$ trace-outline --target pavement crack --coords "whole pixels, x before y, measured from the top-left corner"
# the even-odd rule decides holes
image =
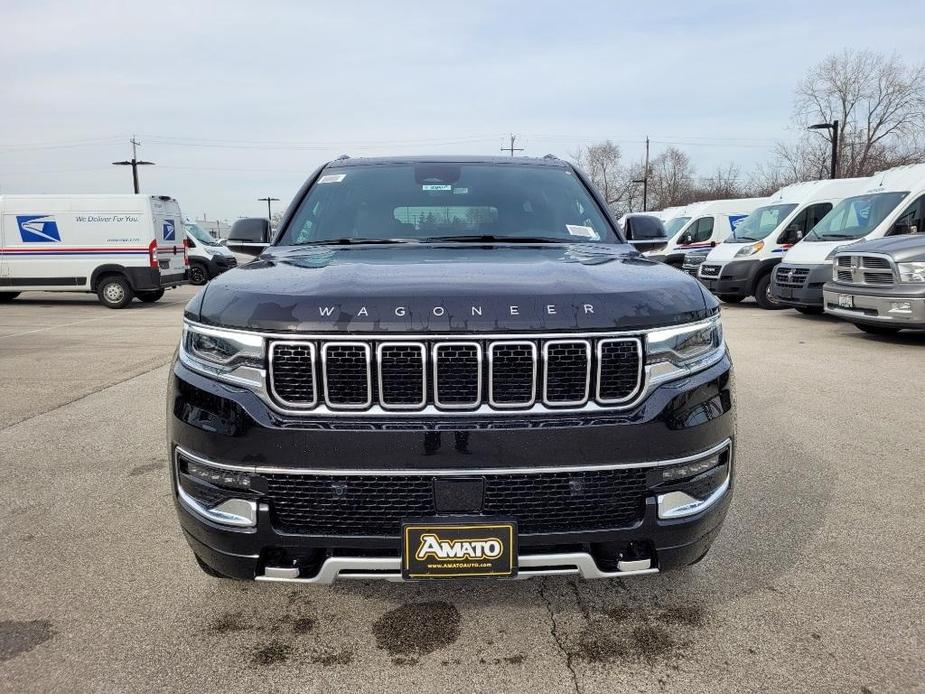
[[[551,601],[546,592],[548,585],[548,578],[544,577],[541,584],[540,591],[540,596],[545,602],[550,621],[550,634],[559,651],[561,652],[565,660],[565,664],[570,674],[574,692],[578,694],[581,692],[578,681],[577,674],[573,664],[573,654],[565,645],[560,634],[559,627]]]

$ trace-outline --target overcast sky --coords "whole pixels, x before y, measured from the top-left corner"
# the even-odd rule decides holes
[[[131,157],[128,139],[135,132],[142,143],[139,155],[158,164],[141,170],[142,191],[176,196],[186,216],[229,219],[265,212],[258,198],[269,194],[287,203],[311,169],[340,154],[497,153],[511,131],[528,155],[566,154],[585,144],[611,137],[630,159],[640,158],[647,133],[655,155],[671,141],[689,152],[702,176],[731,161],[747,172],[755,162],[768,159],[775,139],[793,139],[790,122],[793,86],[813,63],[848,46],[898,53],[911,63],[925,60],[920,2],[762,2],[750,8],[740,0],[728,2],[543,2],[288,2],[136,2],[90,3],[1,0],[0,15],[0,192],[131,192],[130,170],[110,163]]]

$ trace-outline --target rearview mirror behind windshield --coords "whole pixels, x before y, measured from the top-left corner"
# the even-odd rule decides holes
[[[227,247],[234,252],[255,256],[260,255],[269,245],[271,232],[269,220],[264,218],[246,218],[235,221],[229,233]]]

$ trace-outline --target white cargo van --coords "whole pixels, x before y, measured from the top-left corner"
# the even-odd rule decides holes
[[[187,264],[183,220],[177,201],[167,196],[130,195],[0,195],[0,302],[10,301],[24,291],[95,292],[106,307],[123,309],[135,296],[144,302],[158,301],[166,290],[187,282]]]
[[[695,209],[692,204],[686,209],[685,214],[690,213],[688,221],[669,242],[664,252],[664,262],[680,268],[683,264],[685,253],[690,250],[712,247],[725,240],[732,232],[740,221],[744,219],[754,210],[766,202],[768,198],[744,198],[740,199],[720,200],[702,203]]]
[[[802,182],[784,187],[768,198],[767,202],[739,223],[732,235],[709,252],[699,268],[698,276],[703,284],[725,302],[736,303],[752,295],[763,309],[782,308],[770,295],[771,273],[788,249],[798,242],[843,198],[859,193],[868,184],[866,177]]]
[[[774,270],[770,291],[774,300],[807,313],[823,313],[823,285],[832,278],[832,260],[836,252],[860,241],[919,231],[925,228],[925,163],[898,167],[878,173],[866,180],[867,184],[858,194],[844,199],[830,212],[798,243],[786,252],[781,263]]]
[[[662,213],[664,214],[663,221],[668,242],[675,244],[681,232],[691,219],[692,216],[697,214],[709,203],[705,202],[699,202],[680,207],[668,208]],[[643,252],[644,255],[650,259],[664,262],[666,258],[665,249],[656,250]]]
[[[185,224],[187,249],[189,264],[189,278],[191,283],[195,285],[202,285],[222,273],[237,266],[237,260],[232,252],[194,222],[188,220]]]

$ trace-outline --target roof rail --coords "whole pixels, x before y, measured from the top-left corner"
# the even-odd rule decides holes
[[[549,153],[542,158],[546,159],[557,160],[559,159],[556,155]]]
[[[350,156],[347,154],[343,154],[334,159],[337,161],[341,160],[345,160],[350,159]]]

